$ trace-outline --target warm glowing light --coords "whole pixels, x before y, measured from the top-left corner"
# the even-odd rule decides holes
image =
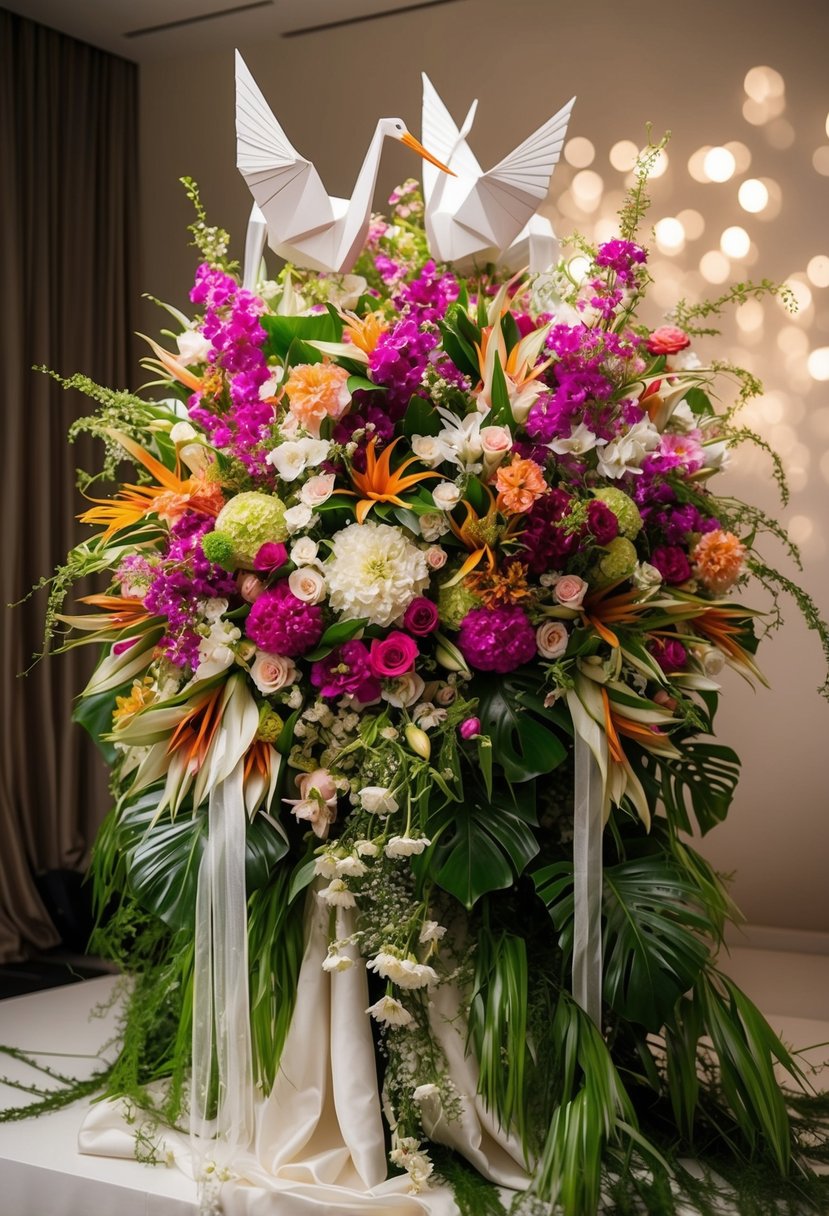
[[[814,381],[829,381],[829,347],[822,347],[814,350],[810,353],[807,362],[807,366],[809,374]]]
[[[742,259],[747,255],[751,246],[750,238],[746,230],[739,226],[730,226],[723,231],[720,240],[721,251],[731,258]]]
[[[609,154],[610,165],[619,172],[629,172],[635,165],[639,150],[637,145],[629,140],[622,140],[613,145]]]
[[[806,541],[812,534],[814,530],[814,524],[812,520],[806,516],[800,515],[795,515],[790,521],[787,529],[789,538],[794,544],[799,545]]]
[[[808,338],[805,331],[792,324],[781,327],[777,337],[777,345],[784,354],[791,356],[805,356],[809,346]]]
[[[582,170],[575,175],[571,184],[571,189],[577,198],[585,200],[591,200],[600,198],[604,187],[603,179],[594,170]]]
[[[736,169],[736,160],[733,153],[724,147],[713,147],[704,155],[703,168],[708,181],[720,183],[730,180]]]
[[[683,249],[685,242],[685,229],[679,219],[672,217],[665,217],[657,222],[655,226],[655,234],[657,245],[662,252],[669,254],[679,253]]]
[[[818,173],[824,176],[829,176],[829,146],[824,145],[815,150],[812,159],[813,166]]]
[[[766,105],[749,98],[743,103],[742,112],[744,119],[752,125],[759,126],[766,122],[771,116]]]
[[[703,146],[696,150],[689,159],[688,164],[688,171],[691,177],[697,182],[704,183],[709,181],[705,168],[705,159],[707,155],[711,150],[711,146]]]
[[[736,172],[740,174],[745,173],[751,164],[752,156],[751,151],[744,143],[734,140],[727,143],[723,146],[734,156],[735,162]]]
[[[609,241],[618,236],[618,221],[616,217],[607,216],[597,220],[594,230],[593,237],[595,242],[599,244]]]
[[[759,398],[756,403],[759,414],[766,425],[775,425],[781,423],[786,412],[784,399],[778,394],[770,392]]]
[[[717,250],[711,250],[703,255],[699,264],[700,271],[704,278],[710,283],[718,284],[726,281],[730,274],[730,263],[723,253]]]
[[[825,129],[828,137],[829,135],[829,114],[827,114],[826,124],[825,125]]]
[[[739,204],[746,212],[753,213],[762,212],[768,204],[769,198],[768,189],[760,179],[747,179],[739,186],[738,197]]]
[[[806,274],[808,278],[813,285],[821,288],[829,286],[829,257],[823,254],[812,257],[807,266]]]
[[[678,213],[677,218],[684,228],[687,240],[695,240],[702,236],[705,228],[705,220],[701,213],[692,209],[685,209]]]
[[[564,157],[569,164],[577,168],[582,169],[590,165],[595,158],[595,148],[590,140],[580,135],[569,140],[564,147]]]
[[[757,102],[765,102],[774,98],[782,97],[785,92],[785,80],[777,70],[765,65],[752,67],[747,73],[744,80],[744,89],[748,97]]]
[[[747,333],[755,332],[762,328],[764,319],[764,309],[758,300],[748,300],[736,309],[736,320],[740,329]]]

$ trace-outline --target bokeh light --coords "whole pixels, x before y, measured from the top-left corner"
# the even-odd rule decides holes
[[[730,263],[727,257],[719,250],[710,250],[701,257],[699,264],[700,273],[706,281],[713,284],[723,283],[729,278],[731,271]]]
[[[695,240],[701,237],[705,229],[705,220],[701,213],[693,209],[684,209],[678,213],[677,218],[684,228],[686,239],[691,240]]]
[[[812,160],[813,166],[818,173],[824,176],[829,176],[829,146],[824,145],[816,149],[813,155]]]
[[[609,153],[609,158],[611,166],[618,171],[626,173],[633,169],[637,159],[639,151],[637,144],[629,140],[621,140],[614,144]]]
[[[822,288],[829,286],[829,257],[822,254],[811,258],[807,266],[806,274],[809,280],[814,286]]]
[[[775,69],[766,65],[752,67],[747,73],[744,79],[744,91],[750,99],[762,103],[783,96],[785,92],[785,82],[781,74]]]
[[[736,159],[733,153],[727,147],[711,147],[705,154],[703,161],[703,169],[707,180],[712,182],[721,183],[728,181],[734,174],[736,170]]]
[[[655,233],[656,241],[660,251],[669,254],[675,254],[681,252],[684,247],[686,236],[684,226],[678,218],[672,217],[665,217],[657,222],[655,226]]]
[[[743,210],[750,213],[759,213],[765,209],[769,201],[769,193],[765,184],[760,179],[747,179],[741,183],[738,193],[738,201]]]
[[[589,166],[595,158],[595,149],[593,143],[585,137],[577,136],[567,141],[564,148],[564,156],[566,161],[575,168],[582,169]]]
[[[736,309],[736,320],[739,327],[744,333],[752,333],[762,330],[764,319],[764,310],[762,304],[757,300],[748,300]]]
[[[814,381],[829,381],[829,347],[821,347],[814,350],[808,355],[807,366],[809,374]]]
[[[720,247],[723,253],[734,259],[743,259],[748,255],[751,245],[750,237],[744,228],[735,225],[724,229],[720,239]]]

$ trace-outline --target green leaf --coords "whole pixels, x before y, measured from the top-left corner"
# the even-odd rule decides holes
[[[716,412],[708,396],[700,387],[692,387],[684,393],[685,398],[693,413],[697,415],[712,415]]]
[[[132,686],[132,680],[121,687],[79,699],[72,713],[72,721],[83,727],[91,737],[101,752],[108,766],[113,766],[119,754],[112,743],[102,737],[112,731],[112,714],[116,707],[116,696],[127,696]]]
[[[694,985],[711,954],[701,935],[714,936],[710,919],[700,902],[698,889],[675,862],[660,853],[650,853],[605,868],[603,878],[603,997],[616,1014],[658,1032],[681,995]],[[534,877],[540,898],[546,903],[560,936],[560,946],[566,955],[572,955],[574,906],[572,862],[561,862],[537,872]]]
[[[491,891],[509,888],[538,852],[539,848],[533,828],[537,823],[534,810],[511,798],[509,790],[496,790],[493,799],[488,799],[483,788],[471,782],[464,800],[444,806],[428,823],[429,835],[438,838],[426,858],[434,881],[470,909],[481,896]]]
[[[740,759],[732,749],[718,744],[698,741],[683,742],[681,755],[677,758],[662,756],[631,746],[628,750],[630,760],[645,789],[649,802],[654,805],[661,800],[671,824],[689,833],[692,829],[689,813],[689,805],[703,835],[726,818],[739,780]]]
[[[512,312],[508,310],[504,314],[501,320],[501,329],[504,337],[507,353],[508,355],[512,349],[519,344],[521,337],[515,318]]]
[[[318,647],[304,656],[309,661],[317,661],[330,653],[332,649],[352,639],[365,628],[368,623],[368,618],[338,621],[327,628],[321,638]]]
[[[385,391],[384,386],[376,384],[364,376],[356,374],[353,374],[348,377],[346,384],[348,389],[352,394],[358,390],[365,391]]]
[[[157,786],[143,792],[137,799],[123,808],[117,823],[118,845],[125,855],[129,883],[142,905],[174,929],[192,927],[199,867],[206,843],[208,817],[205,811],[194,814],[182,810],[173,820],[168,809],[153,824],[162,787]],[[246,825],[245,858],[246,887],[249,892],[263,886],[268,880],[275,866],[288,850],[288,843],[281,830],[263,816],[258,815]]]
[[[459,311],[451,312],[445,321],[438,323],[442,338],[442,345],[445,352],[460,371],[469,376],[476,383],[480,377],[477,353],[473,344],[469,343],[457,329],[457,317],[463,315]]]
[[[264,350],[266,357],[277,356],[284,360],[294,340],[304,343],[311,341],[340,342],[342,335],[343,323],[330,313],[326,312],[309,316],[280,316],[267,313],[259,319],[267,334]],[[314,361],[319,361],[323,356],[313,348],[309,348],[314,354]]]
[[[414,394],[410,399],[402,424],[403,435],[410,438],[414,435],[436,436],[443,425],[433,403],[425,398]]]
[[[482,722],[482,733],[491,737],[494,757],[509,783],[523,782],[552,771],[567,757],[567,748],[560,738],[520,700],[526,685],[519,676],[476,676],[469,693],[478,699],[477,715]]]
[[[491,396],[492,407],[490,413],[487,417],[487,421],[496,425],[513,426],[514,422],[506,378],[497,353],[493,365],[493,370]]]

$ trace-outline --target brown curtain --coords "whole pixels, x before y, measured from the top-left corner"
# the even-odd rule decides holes
[[[30,369],[42,363],[66,375],[78,370],[113,388],[127,385],[135,292],[137,141],[137,66],[0,9],[0,449],[2,453],[2,636],[0,640],[0,962],[58,943],[59,934],[38,894],[34,876],[48,871],[81,869],[108,802],[104,764],[81,729],[69,723],[73,700],[85,681],[93,655],[84,649],[42,660],[25,678],[20,676],[41,644],[45,599],[43,591],[19,607],[6,608],[60,561],[85,532],[74,520],[83,503],[75,487],[75,467],[92,469],[101,457],[93,440],[69,447],[65,435],[73,418],[91,412],[92,403]]]

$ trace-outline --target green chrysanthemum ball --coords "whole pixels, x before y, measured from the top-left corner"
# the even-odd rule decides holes
[[[594,568],[591,582],[608,583],[622,579],[630,575],[636,566],[638,557],[635,547],[632,542],[623,536],[619,536],[602,548],[601,555]]]
[[[439,587],[437,601],[440,622],[445,626],[453,630],[459,629],[464,618],[469,611],[480,606],[481,600],[461,583],[450,587],[445,585]]]
[[[595,491],[595,497],[604,502],[616,517],[621,537],[631,540],[635,538],[643,526],[643,521],[637,505],[627,494],[618,488],[606,487]]]
[[[216,531],[225,534],[233,544],[233,560],[237,567],[252,568],[255,556],[262,545],[272,542],[282,542],[287,539],[288,531],[285,522],[285,505],[279,498],[256,491],[249,491],[238,494],[225,505],[216,520]]]
[[[233,539],[225,532],[214,531],[205,534],[202,539],[201,546],[205,557],[212,563],[232,572],[235,568],[235,551]]]

